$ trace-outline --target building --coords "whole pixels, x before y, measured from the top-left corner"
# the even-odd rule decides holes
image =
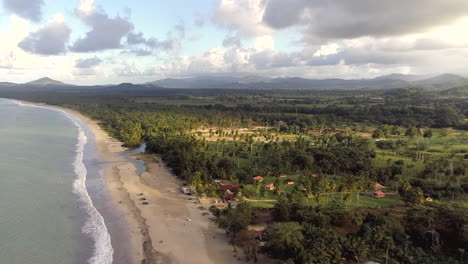
[[[259,181],[263,181],[265,179],[261,176],[256,176],[252,178],[254,179],[253,180]]]
[[[283,182],[285,185],[294,185],[295,182],[291,179],[288,179]]]
[[[374,186],[374,190],[379,190],[385,188],[386,188],[386,187],[378,183],[375,183]]]
[[[272,182],[271,184],[267,184],[266,187],[267,190],[274,190],[275,188],[275,186]]]
[[[280,173],[279,173],[278,177],[283,178],[287,177],[287,174],[282,172]]]
[[[233,201],[237,201],[237,196],[236,198],[235,194],[228,194],[224,196],[224,201],[228,202]]]
[[[375,199],[376,198],[381,198],[385,197],[385,193],[379,190],[377,192],[376,190],[373,194]]]

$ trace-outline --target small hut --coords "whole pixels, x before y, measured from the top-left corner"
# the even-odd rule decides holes
[[[379,183],[375,183],[374,186],[374,190],[380,190],[386,188],[385,186],[384,186]]]
[[[278,177],[283,178],[287,177],[287,174],[282,172],[280,173],[279,173]]]
[[[261,176],[256,176],[252,178],[254,179],[253,180],[259,181],[263,181],[265,179]]]
[[[283,183],[286,185],[294,185],[295,181],[294,183],[294,180],[290,179],[286,179]]]
[[[274,183],[270,183],[272,184],[267,184],[266,187],[267,190],[271,190],[270,191],[275,189],[275,187]]]
[[[381,198],[385,197],[385,193],[379,190],[377,192],[376,190],[373,194],[375,199],[376,198]]]

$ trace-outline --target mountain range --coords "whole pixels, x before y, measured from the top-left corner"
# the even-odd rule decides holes
[[[411,87],[418,87],[430,90],[443,90],[468,85],[468,79],[454,74],[444,74],[431,77],[415,75],[391,74],[371,79],[340,79],[336,78],[330,79],[306,79],[297,77],[277,78],[271,78],[259,76],[231,77],[219,77],[201,76],[179,79],[168,78],[152,82],[147,84],[154,85],[165,88],[183,88],[188,89],[199,88],[230,88],[247,89],[251,88],[272,89],[324,89],[328,90],[333,89],[385,89]]]
[[[417,75],[391,74],[371,79],[308,79],[297,77],[292,77],[272,78],[254,75],[249,75],[240,77],[230,76],[199,76],[179,79],[169,78],[143,84],[138,84],[124,83],[116,85],[86,86],[87,89],[106,89],[129,90],[133,89],[138,90],[167,88],[165,89],[200,89],[204,88],[219,89],[223,88],[228,89],[307,89],[324,90],[367,89],[385,89],[415,87],[433,91],[439,91],[454,88],[468,86],[468,78],[453,74],[444,74],[430,77]],[[77,90],[84,89],[85,86],[76,86],[68,84],[45,77],[34,81],[22,84],[17,84],[5,82],[0,82],[0,89],[50,89]]]

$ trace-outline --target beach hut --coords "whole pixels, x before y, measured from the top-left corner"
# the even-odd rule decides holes
[[[287,177],[287,174],[282,172],[280,173],[279,173],[278,177],[283,178]]]
[[[386,187],[378,183],[375,183],[374,186],[374,190],[379,190],[384,188]]]
[[[375,199],[376,198],[381,198],[385,197],[385,193],[379,190],[377,192],[376,190],[373,194]]]
[[[237,197],[233,194],[228,194],[224,196],[224,200],[228,202],[231,201],[237,201]]]
[[[271,184],[267,184],[266,187],[267,190],[274,190],[275,188],[275,186],[272,182]]]
[[[259,181],[263,181],[265,179],[261,176],[256,176],[252,178],[254,179],[253,180]]]
[[[294,185],[295,182],[291,179],[288,179],[283,182],[285,185]]]

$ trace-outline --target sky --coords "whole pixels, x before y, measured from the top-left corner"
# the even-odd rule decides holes
[[[0,0],[0,80],[21,83],[47,76],[54,79],[73,84],[112,84],[125,82],[142,83],[165,78],[181,78],[203,75],[258,75],[270,77],[337,78],[353,79],[370,78],[393,73],[430,75],[447,72],[468,76],[468,1],[464,0],[351,0],[112,0]]]

